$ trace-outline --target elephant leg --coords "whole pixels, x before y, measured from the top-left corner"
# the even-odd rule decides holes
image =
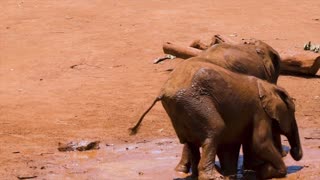
[[[275,146],[272,137],[271,127],[267,122],[263,121],[258,121],[258,123],[253,127],[255,127],[253,135],[253,142],[252,146],[255,153],[261,160],[265,162],[264,164],[257,168],[257,176],[263,179],[276,178],[286,177],[287,171],[284,161],[282,160],[282,156],[278,149]]]
[[[216,138],[207,138],[203,144],[202,147],[202,154],[198,167],[199,172],[199,176],[198,179],[201,180],[217,179],[219,174],[215,168],[215,158],[217,151],[216,146],[217,148],[217,143],[215,139]]]
[[[287,173],[287,169],[285,164],[282,159],[282,152],[279,152],[279,149],[272,145],[270,145],[270,146],[264,149],[264,151],[261,151],[259,156],[260,156],[261,159],[267,161],[261,165],[257,167],[255,167],[258,178],[259,177],[262,179],[276,178],[280,178],[285,177]]]
[[[175,170],[179,172],[188,173],[190,169],[191,165],[191,159],[190,161],[191,154],[189,145],[186,142],[183,147],[181,159],[177,166],[176,165]]]
[[[252,150],[252,147],[251,142],[247,142],[243,144],[243,152],[244,156],[243,167],[244,170],[253,170],[265,163],[265,162],[258,158],[256,156]],[[287,153],[283,150],[281,142],[281,137],[278,129],[272,128],[272,133],[273,141],[274,145],[278,151],[282,156],[282,157],[286,156]]]
[[[218,156],[221,167],[222,174],[225,176],[236,175],[237,173],[237,169],[239,154],[241,144],[220,144],[218,148],[217,154]]]
[[[254,157],[256,157],[256,156],[253,151],[252,148],[249,143],[244,143],[243,146],[243,170],[254,170],[255,168],[256,167],[264,163],[263,161],[259,161],[259,159]]]
[[[277,167],[274,166],[268,161],[261,160],[264,159],[259,157],[261,156],[256,155],[249,143],[245,143],[244,145],[243,143],[243,152],[244,156],[243,165],[243,170],[252,170],[256,171],[256,176],[261,178],[262,179],[275,178],[280,177],[284,177],[286,174],[286,168],[281,158],[281,155],[278,148],[274,147],[275,148],[269,148],[272,150],[266,150],[267,152],[271,152],[273,151],[276,156],[277,160],[279,163]],[[260,154],[264,154],[264,156],[275,156],[271,153],[268,153],[270,154],[264,152],[260,152]]]
[[[189,155],[188,158],[188,160],[190,160],[191,169],[192,173],[192,177],[197,177],[198,175],[198,166],[200,159],[200,154],[199,147],[191,143],[186,143],[188,144],[184,144],[187,146]]]
[[[243,179],[258,179],[257,176],[257,172],[255,172],[260,170],[257,170],[257,167],[259,167],[265,163],[265,162],[260,159],[254,152],[252,149],[252,143],[251,141],[243,144],[242,148],[243,150]]]
[[[259,157],[266,162],[261,165],[253,168],[256,170],[257,176],[261,178],[261,179],[280,178],[285,177],[287,173],[286,165],[284,163],[281,155],[278,151],[274,146],[270,146],[259,152]]]

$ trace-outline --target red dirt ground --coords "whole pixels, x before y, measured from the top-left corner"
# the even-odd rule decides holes
[[[320,17],[319,13],[320,1],[291,1],[287,0],[275,1],[255,1],[251,0],[232,2],[228,0],[220,1],[164,1],[158,0],[148,1],[58,0],[54,1],[44,0],[1,0],[0,5],[0,162],[0,179],[15,179],[19,177],[36,177],[40,179],[170,179],[181,176],[174,173],[173,169],[179,158],[181,148],[167,116],[159,103],[147,116],[139,134],[135,136],[128,136],[128,127],[132,126],[156,96],[161,86],[168,76],[167,69],[175,67],[181,60],[166,61],[162,64],[154,65],[152,60],[162,55],[162,42],[171,41],[187,45],[194,39],[208,40],[215,34],[221,34],[237,40],[244,38],[254,38],[263,40],[278,50],[289,49],[301,49],[308,40],[320,44]],[[296,100],[298,123],[305,156],[302,161],[296,162],[289,156],[285,159],[289,167],[302,169],[289,175],[293,179],[317,179],[320,175],[320,78],[308,78],[288,76],[281,76],[279,82]],[[57,152],[58,142],[66,143],[81,140],[101,140],[101,150],[82,152]]]

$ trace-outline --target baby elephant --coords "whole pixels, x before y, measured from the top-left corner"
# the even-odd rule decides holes
[[[191,153],[191,160],[192,176],[198,176],[198,179],[214,179],[217,175],[215,167],[215,158],[217,154],[221,164],[228,169],[236,169],[240,145],[243,144],[245,157],[249,154],[251,155],[246,157],[256,157],[264,162],[262,165],[249,167],[256,170],[258,177],[263,179],[286,176],[287,172],[281,154],[274,145],[273,140],[272,128],[278,128],[287,137],[291,147],[290,154],[296,160],[302,159],[302,151],[297,124],[295,118],[294,111],[295,113],[294,104],[285,90],[275,85],[251,76],[243,75],[232,72],[213,64],[202,61],[200,57],[196,57],[191,61],[185,61],[178,66],[171,74],[169,78],[162,88],[159,96],[147,111],[142,116],[136,126],[132,128],[132,133],[136,133],[143,118],[154,105],[157,101],[161,101],[170,118],[176,133],[181,143],[186,143],[190,149]],[[201,158],[199,150],[200,146],[202,150]]]

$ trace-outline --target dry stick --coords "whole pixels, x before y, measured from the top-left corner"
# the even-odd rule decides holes
[[[30,179],[37,178],[37,176],[17,176],[18,179]]]
[[[174,44],[170,42],[167,42],[163,44],[163,50],[165,54],[170,54],[175,56],[179,58],[186,59],[196,56],[202,52],[202,51],[215,44],[223,43],[234,44],[239,44],[239,43],[228,38],[220,35],[214,35],[211,40],[210,46],[203,43],[199,40],[195,40],[191,43],[190,47],[187,47],[179,45]]]

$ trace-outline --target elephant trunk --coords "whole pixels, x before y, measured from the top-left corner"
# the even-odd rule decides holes
[[[301,145],[300,140],[298,129],[296,122],[294,122],[293,125],[291,132],[287,135],[288,140],[291,147],[290,152],[291,155],[293,159],[297,161],[301,160],[303,153]]]

